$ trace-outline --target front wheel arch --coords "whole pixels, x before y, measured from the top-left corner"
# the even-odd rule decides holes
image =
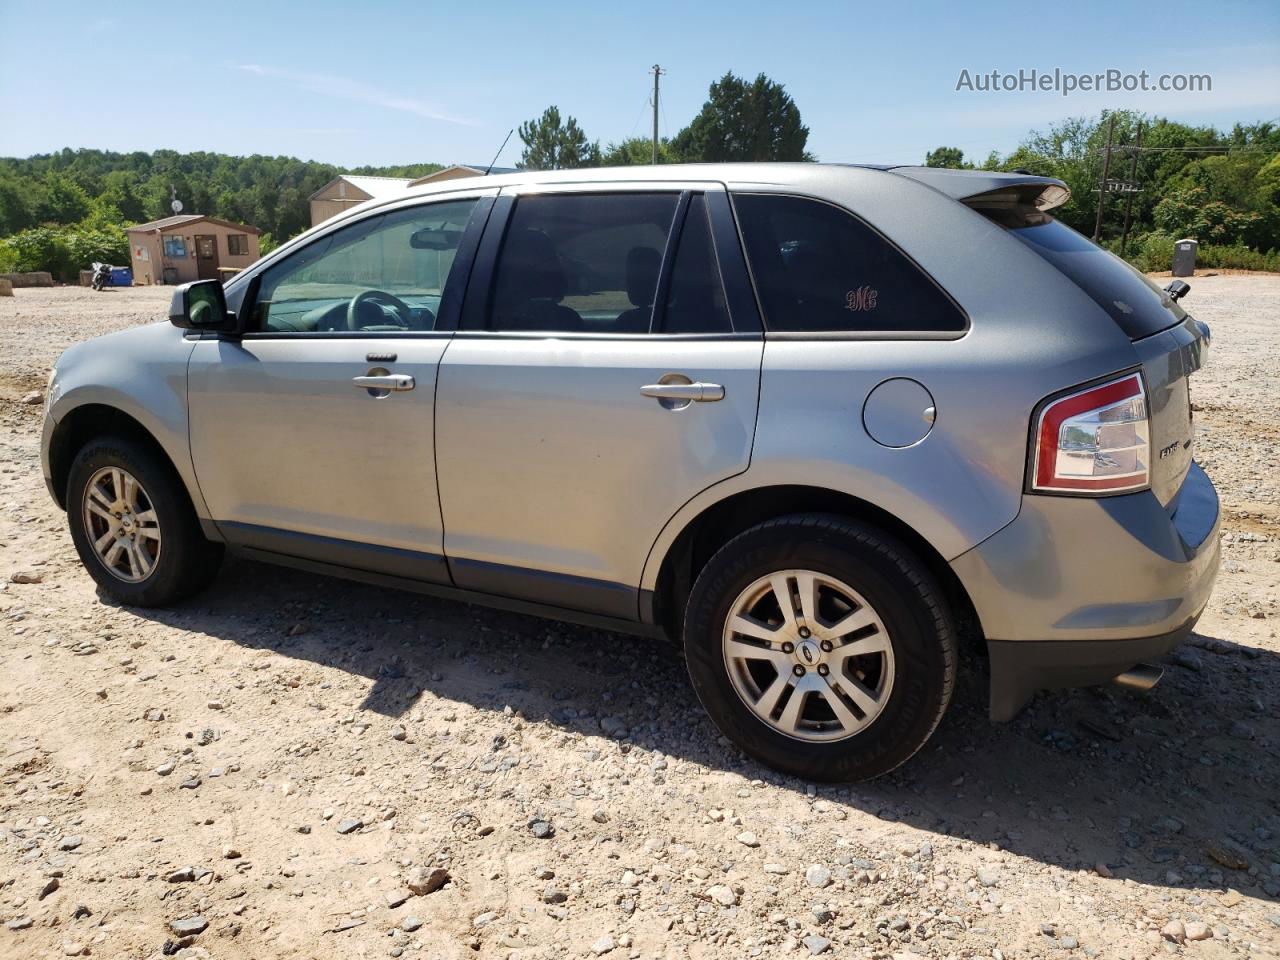
[[[193,505],[194,501],[170,455],[155,437],[141,422],[118,408],[103,404],[89,403],[73,408],[57,423],[50,441],[48,456],[53,491],[58,504],[64,511],[67,507],[67,486],[72,465],[79,451],[92,440],[107,436],[117,436],[142,446],[159,458],[174,472]]]

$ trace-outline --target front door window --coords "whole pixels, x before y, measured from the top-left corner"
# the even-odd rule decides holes
[[[249,327],[262,332],[315,334],[348,331],[399,333],[433,329],[454,259],[477,199],[468,198],[406,208],[371,217],[331,232],[264,270]]]

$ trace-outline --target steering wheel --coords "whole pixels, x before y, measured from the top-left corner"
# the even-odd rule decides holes
[[[354,331],[363,329],[363,325],[359,321],[360,308],[366,301],[377,300],[385,301],[395,308],[401,314],[405,328],[409,327],[411,318],[410,308],[401,300],[392,294],[374,289],[369,289],[361,292],[350,300],[347,310],[347,329]]]

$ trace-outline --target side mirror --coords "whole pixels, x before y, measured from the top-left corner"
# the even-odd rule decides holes
[[[1177,301],[1188,293],[1191,288],[1186,282],[1175,279],[1167,285],[1164,289],[1173,301]]]
[[[170,309],[170,321],[174,326],[185,329],[230,333],[238,333],[238,317],[228,311],[225,294],[220,280],[200,280],[181,285],[174,292]]]

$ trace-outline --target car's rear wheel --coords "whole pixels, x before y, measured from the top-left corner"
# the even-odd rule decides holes
[[[180,600],[206,586],[215,577],[222,554],[221,545],[209,542],[203,535],[184,488],[172,467],[146,448],[123,438],[110,437],[92,441],[78,452],[70,471],[66,501],[71,536],[84,566],[104,591],[124,603],[139,606],[161,606]]]
[[[949,702],[956,673],[956,639],[942,591],[927,569],[906,546],[875,528],[842,517],[798,514],[761,524],[734,538],[710,559],[697,579],[686,611],[685,652],[694,688],[719,729],[750,755],[777,769],[812,780],[847,781],[866,779],[888,772],[912,756],[930,738]]]

